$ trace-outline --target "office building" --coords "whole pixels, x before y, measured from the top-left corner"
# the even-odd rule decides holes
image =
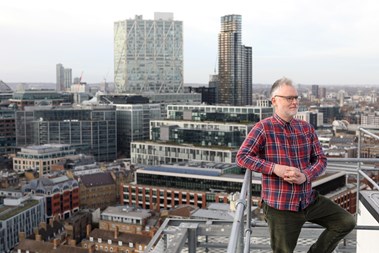
[[[117,155],[121,158],[130,158],[130,142],[136,140],[149,140],[149,124],[150,120],[161,118],[161,105],[159,104],[149,103],[149,97],[138,95],[116,94],[110,95],[102,95],[98,96],[98,100],[100,103],[111,104],[116,108],[117,128]]]
[[[227,15],[222,17],[221,18],[221,30],[218,37],[218,59],[219,69],[218,73],[219,83],[218,91],[219,97],[219,103],[227,105],[234,105],[238,106],[243,105],[252,105],[252,48],[242,45],[242,31],[241,33],[242,25],[242,19],[241,15]]]
[[[103,105],[94,106],[88,105],[77,106],[41,107],[42,106],[31,107],[26,111],[16,111],[16,142],[18,146],[30,145],[55,144],[69,144],[76,148],[77,152],[95,156],[96,161],[112,161],[116,159],[117,144],[116,127],[116,111],[113,106]]]
[[[215,202],[220,203],[230,203],[230,194],[237,192],[241,189],[244,179],[244,170],[233,164],[206,162],[194,162],[181,162],[174,165],[146,166],[135,171],[135,182],[124,185],[122,204],[127,205],[138,206],[143,208],[155,210],[166,209],[170,209],[183,204],[195,205],[200,208],[205,208],[207,204]],[[322,194],[329,193],[339,202],[339,195],[331,192],[336,190],[346,185],[346,173],[342,172],[327,173],[323,179],[319,179],[312,183],[312,186]],[[261,189],[261,178],[259,173],[253,173],[252,184],[252,196],[254,205],[258,205]]]
[[[29,146],[25,147],[20,150],[13,159],[13,170],[17,172],[24,172],[30,170],[37,172],[41,176],[45,175],[50,173],[53,165],[63,160],[68,156],[75,154],[77,152],[70,145],[62,144],[46,144],[42,145]]]
[[[142,15],[136,15],[134,19],[130,19],[119,21],[114,23],[114,81],[117,93],[141,93],[145,92],[164,93],[180,93],[183,89],[183,26],[182,21],[175,21],[172,13],[164,13],[156,12],[154,15],[154,20],[143,19]]]
[[[130,145],[132,141],[141,141],[149,139],[149,124],[150,120],[157,119],[161,119],[161,109],[159,104],[116,104],[117,126],[117,152],[119,157],[128,158],[130,157]]]
[[[235,163],[235,157],[239,148],[220,147],[216,148],[211,146],[203,147],[199,147],[191,144],[183,145],[175,144],[168,142],[165,143],[148,141],[135,141],[131,143],[131,163],[134,164],[153,165],[157,165],[181,162],[196,161],[214,162],[231,163]]]
[[[7,108],[0,108],[0,156],[8,154],[12,154],[15,153],[16,141],[15,115],[15,111]]]
[[[340,112],[340,106],[328,105],[321,105],[313,108],[318,110],[318,112],[323,113],[323,124],[332,124],[334,120],[340,120],[342,119],[342,115]]]
[[[306,121],[309,123],[316,129],[321,126],[323,125],[323,113],[315,111],[300,111],[302,112],[298,112],[295,116],[295,118]]]
[[[116,204],[116,183],[111,173],[107,172],[101,172],[97,173],[85,175],[81,175],[78,177],[79,185],[80,204],[81,208],[105,209],[107,206]]]
[[[62,93],[51,90],[26,90],[24,91],[18,91],[14,92],[12,98],[8,100],[15,108],[19,110],[23,110],[27,107],[34,106],[58,106],[61,104],[72,104],[72,95],[67,93]]]
[[[150,123],[151,134],[150,139],[153,141],[168,141],[179,144],[184,143],[189,143],[200,146],[210,146],[233,147],[238,148],[246,137],[252,126],[252,124],[246,124],[222,122],[197,121],[175,120],[151,120]]]
[[[186,105],[200,105],[201,103],[201,94],[197,93],[152,93],[150,94],[144,94],[144,96],[148,97],[150,103],[156,103],[161,105],[161,118],[166,118],[167,116],[167,107],[169,104]]]
[[[148,226],[148,220],[152,215],[150,211],[143,209],[137,209],[136,207],[128,206],[108,206],[101,214],[101,218],[99,222],[99,228],[104,230],[111,231],[116,231],[116,228],[120,232],[126,233],[137,234],[141,234]]]
[[[272,107],[266,107],[226,106],[196,105],[167,105],[168,117],[171,121],[154,121],[151,125],[151,137],[150,141],[133,141],[131,144],[131,162],[134,163],[148,165],[156,165],[195,160],[202,161],[232,163],[235,162],[235,156],[241,142],[246,136],[249,127],[261,119],[272,115]]]
[[[23,194],[30,194],[40,196],[45,199],[46,211],[45,217],[40,221],[47,221],[51,218],[55,218],[64,219],[71,217],[75,213],[79,211],[79,186],[77,181],[66,176],[59,176],[55,177],[41,177],[37,179],[31,181],[22,187]]]
[[[9,198],[4,200],[4,205],[0,205],[0,253],[8,253],[16,246],[19,241],[19,232],[25,232],[26,236],[32,235],[34,227],[38,227],[40,221],[44,220],[45,214],[45,209],[44,198],[35,196],[33,197],[28,196],[24,196],[20,198]]]
[[[217,88],[215,87],[190,87],[192,86],[188,87],[188,92],[191,93],[200,93],[201,95],[201,102],[202,104],[215,105],[217,101],[216,92]]]
[[[205,121],[228,122],[255,123],[262,119],[272,116],[273,112],[273,107],[247,106],[237,106],[215,105],[167,105],[167,118],[174,120],[182,120]]]

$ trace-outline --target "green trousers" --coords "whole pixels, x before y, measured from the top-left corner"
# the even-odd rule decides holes
[[[295,249],[300,232],[304,223],[308,221],[319,225],[325,228],[325,229],[317,240],[310,248],[308,252],[311,253],[326,253],[333,252],[341,239],[342,239],[354,229],[356,222],[353,216],[328,198],[318,195],[314,203],[303,210],[297,212],[291,211],[286,211],[278,210],[269,206],[263,202],[263,209],[266,220],[268,223],[271,240],[271,247],[274,253],[292,253]]]

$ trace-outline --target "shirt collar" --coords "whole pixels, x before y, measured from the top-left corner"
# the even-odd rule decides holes
[[[287,125],[291,125],[291,124],[294,119],[293,117],[289,122],[288,122],[279,117],[275,112],[273,116],[283,127]]]

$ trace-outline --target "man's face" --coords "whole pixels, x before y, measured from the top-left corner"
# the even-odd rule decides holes
[[[298,111],[298,107],[299,103],[297,90],[292,86],[287,85],[283,85],[276,91],[273,98],[272,99],[272,104],[274,105],[276,114],[283,119],[287,121],[291,120],[297,113]]]

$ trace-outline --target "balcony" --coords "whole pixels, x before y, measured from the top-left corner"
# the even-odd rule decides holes
[[[251,205],[251,171],[246,171],[243,185],[241,189],[240,196],[236,203],[236,209],[234,213],[234,220],[196,220],[166,219],[145,250],[144,253],[188,253],[202,252],[207,253],[218,253],[225,252],[229,253],[266,252],[271,252],[268,228],[266,223],[252,218]],[[379,163],[379,158],[361,158],[361,141],[363,136],[367,136],[379,140],[378,136],[360,127],[359,131],[358,154],[358,158],[328,158],[328,170],[343,171],[348,175],[356,177],[356,202],[357,211],[355,215],[358,224],[355,229],[340,242],[335,251],[337,253],[370,252],[369,246],[375,244],[379,234],[379,186],[367,173],[369,171],[379,171],[375,166],[367,166],[373,163]],[[317,239],[323,229],[317,225],[305,223],[301,232],[295,252],[306,252],[309,248]],[[368,220],[362,216],[367,214],[366,208],[362,203],[367,204],[369,201],[373,206],[368,210],[375,212],[376,221]],[[363,191],[362,179],[369,183],[371,189]]]

